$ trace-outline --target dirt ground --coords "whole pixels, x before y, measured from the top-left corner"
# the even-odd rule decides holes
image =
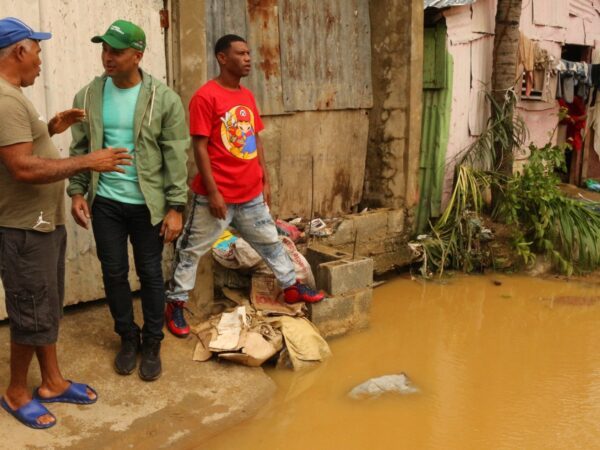
[[[187,443],[192,435],[198,437],[199,444],[206,438],[251,416],[272,397],[276,389],[274,383],[262,370],[213,361],[202,363],[195,362],[191,359],[196,337],[183,340],[167,335],[162,348],[163,375],[159,380],[149,383],[142,381],[135,372],[129,376],[120,376],[113,371],[112,364],[119,342],[112,330],[112,322],[106,304],[96,303],[68,309],[62,322],[58,348],[62,371],[66,378],[91,384],[98,392],[99,400],[95,405],[84,406],[65,404],[50,405],[49,409],[57,416],[57,425],[48,430],[33,430],[22,425],[4,411],[0,409],[0,449],[42,448],[47,449],[113,449],[122,448],[150,449],[176,447],[179,440],[184,439]],[[9,379],[9,330],[5,320],[0,326],[0,377],[3,391]],[[39,369],[34,361],[29,377],[31,389],[40,383]],[[139,301],[136,301],[136,317],[141,317]]]

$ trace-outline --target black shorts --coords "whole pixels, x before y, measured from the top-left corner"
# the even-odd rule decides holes
[[[59,323],[63,310],[65,266],[66,231],[64,226],[57,226],[53,232],[45,233],[35,231],[0,227],[0,276],[5,292],[5,300],[10,324],[11,342],[24,345],[40,346],[53,344],[57,342]]]

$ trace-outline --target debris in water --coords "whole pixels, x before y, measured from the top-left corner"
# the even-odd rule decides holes
[[[353,399],[376,398],[385,393],[392,392],[405,395],[408,394],[418,393],[419,389],[414,386],[406,374],[402,373],[399,374],[387,375],[370,379],[354,388],[349,392],[348,396]]]
[[[502,282],[498,280],[493,280],[493,284],[497,286],[503,285],[502,284]]]

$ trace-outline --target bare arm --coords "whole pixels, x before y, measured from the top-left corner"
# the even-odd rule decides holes
[[[263,194],[264,200],[267,205],[270,205],[271,201],[271,195],[270,184],[268,178],[268,174],[264,152],[264,148],[261,140],[258,134],[255,135],[256,141],[259,163],[262,169],[263,175]]]
[[[112,171],[125,172],[118,165],[130,165],[131,156],[127,154],[127,150],[120,148],[98,150],[87,155],[62,159],[55,159],[41,158],[33,154],[33,142],[24,142],[0,147],[0,162],[5,165],[13,178],[17,181],[34,184],[44,184],[58,181],[87,170],[94,170],[100,172],[107,172]]]
[[[207,191],[210,211],[213,216],[220,219],[226,219],[227,208],[226,204],[218,188],[213,176],[211,167],[210,158],[208,154],[208,137],[204,136],[193,136],[192,141],[196,165],[200,173],[204,186]]]

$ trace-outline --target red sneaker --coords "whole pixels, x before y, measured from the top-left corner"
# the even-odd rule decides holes
[[[295,284],[285,289],[284,290],[284,298],[285,302],[291,304],[299,302],[316,303],[322,300],[325,296],[322,292],[314,290],[307,286],[297,281]]]
[[[184,316],[185,302],[179,301],[175,301],[171,302],[167,302],[165,316],[167,327],[171,333],[177,337],[183,338],[188,336],[190,332],[190,328],[186,321]]]

